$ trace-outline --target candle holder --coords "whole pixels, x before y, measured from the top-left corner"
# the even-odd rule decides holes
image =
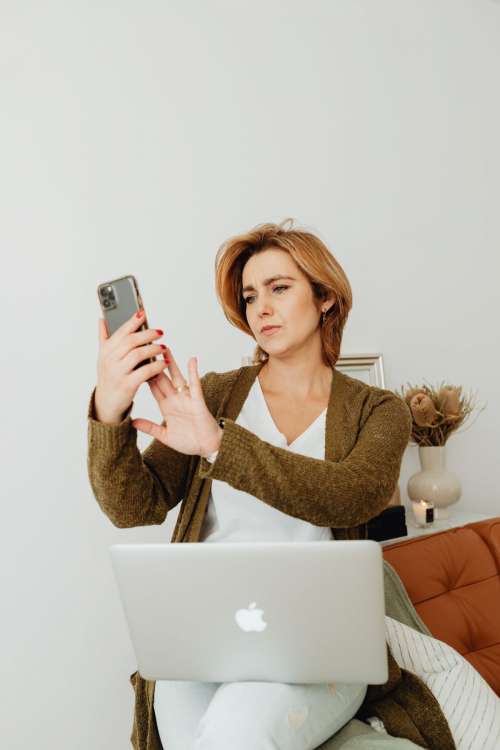
[[[413,514],[416,526],[422,528],[428,528],[433,526],[435,519],[435,510],[434,503],[424,499],[417,501],[411,501]]]

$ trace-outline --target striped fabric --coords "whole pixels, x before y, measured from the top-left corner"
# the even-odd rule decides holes
[[[393,655],[399,666],[418,676],[430,689],[438,701],[447,720],[458,750],[500,750],[500,699],[476,669],[453,648],[446,643],[419,632],[395,619],[386,616],[386,638]]]

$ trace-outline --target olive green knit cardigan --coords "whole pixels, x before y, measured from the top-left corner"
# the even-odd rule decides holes
[[[382,512],[396,488],[403,454],[411,432],[411,414],[404,401],[391,391],[366,384],[334,368],[326,417],[325,459],[308,457],[266,442],[235,422],[263,363],[221,373],[208,372],[201,379],[206,405],[215,417],[225,416],[225,426],[216,461],[212,463],[201,457],[184,455],[154,439],[141,454],[137,446],[137,431],[131,424],[130,407],[119,424],[109,425],[96,421],[94,388],[88,407],[88,473],[91,486],[99,506],[116,527],[123,528],[163,523],[169,511],[182,502],[171,542],[198,542],[213,479],[223,481],[290,515],[320,526],[330,526],[335,539],[367,539],[367,522]],[[428,750],[456,750],[446,719],[432,693],[418,677],[398,666],[387,645],[389,678],[385,685],[369,685],[365,699],[356,716],[361,719],[375,715],[381,718],[389,734],[408,739]],[[131,741],[135,750],[162,750],[153,707],[155,681],[145,681],[137,670],[129,677],[136,694]]]

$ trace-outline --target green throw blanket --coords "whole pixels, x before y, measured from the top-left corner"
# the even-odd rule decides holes
[[[320,745],[317,750],[413,750],[425,746],[412,741],[379,732],[374,729],[364,721],[354,718],[332,737]],[[420,632],[433,636],[418,614],[409,598],[403,583],[396,572],[386,560],[384,560],[384,577],[385,607],[386,615],[399,621]],[[369,711],[364,707],[364,716],[369,717]]]

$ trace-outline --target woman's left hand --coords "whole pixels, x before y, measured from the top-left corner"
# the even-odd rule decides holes
[[[141,418],[132,420],[132,424],[137,430],[153,436],[157,440],[184,454],[206,456],[218,449],[222,438],[222,429],[208,409],[205,402],[198,370],[197,357],[191,357],[188,361],[189,385],[186,381],[175,361],[169,348],[166,354],[170,361],[168,369],[171,378],[164,371],[147,383],[157,402],[161,413],[166,422],[165,426]],[[180,392],[176,388],[180,386],[184,386]]]

